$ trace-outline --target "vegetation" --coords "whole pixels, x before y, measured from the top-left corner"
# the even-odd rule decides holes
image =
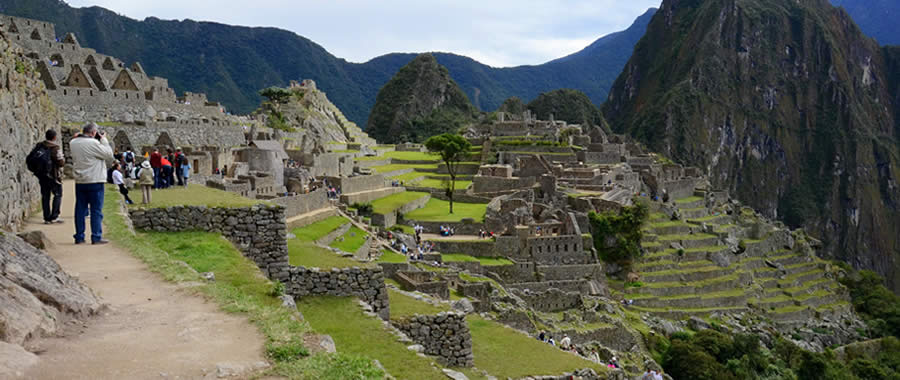
[[[866,321],[870,329],[868,336],[873,337],[893,336],[900,337],[900,298],[884,286],[884,280],[874,272],[863,270],[846,276],[839,281],[849,289],[854,308]]]
[[[368,234],[364,231],[354,225],[344,234],[331,243],[330,246],[341,250],[342,251],[350,253],[354,253],[365,244]]]
[[[408,192],[408,191],[390,195],[376,200],[372,202],[373,213],[380,214],[387,214],[393,212],[403,206],[415,200],[417,200],[428,195],[427,193],[417,192]]]
[[[486,211],[487,204],[469,203],[456,203],[456,213],[451,215],[449,211],[450,207],[450,202],[434,198],[430,198],[423,208],[418,209],[404,215],[405,219],[420,221],[437,222],[459,222],[463,219],[467,218],[471,218],[477,223],[483,222]]]
[[[562,120],[572,124],[578,124],[588,126],[601,126],[606,130],[610,130],[600,110],[592,103],[590,98],[581,91],[570,89],[560,89],[540,94],[537,98],[528,104],[528,109],[532,111],[538,119],[548,120],[552,114],[555,120]]]
[[[405,294],[393,290],[389,290],[389,298],[391,310],[391,319],[400,319],[417,314],[422,315],[431,315],[450,310],[449,305],[436,306],[429,303],[417,300]]]
[[[315,267],[323,269],[340,268],[347,268],[356,266],[361,267],[371,266],[371,264],[363,263],[358,261],[343,257],[327,249],[321,247],[310,242],[306,242],[296,239],[292,239],[288,241],[289,258],[289,263],[294,266]]]
[[[350,208],[355,209],[356,209],[359,214],[362,215],[371,215],[373,212],[373,206],[370,202],[362,203],[357,202],[350,205]]]
[[[295,228],[290,232],[295,235],[297,240],[312,242],[317,240],[327,235],[342,225],[350,222],[347,219],[341,216],[333,216],[326,219],[301,227]]]
[[[462,254],[448,254],[446,253],[441,255],[443,262],[478,262],[485,266],[490,266],[511,265],[514,263],[505,257],[479,257]]]
[[[145,205],[138,203],[130,205],[129,208],[164,208],[176,206],[199,206],[233,208],[248,207],[258,204],[266,203],[265,201],[255,200],[244,197],[237,194],[216,189],[197,184],[190,184],[187,188],[181,187],[174,187],[164,190],[154,191],[152,201],[149,205]],[[114,192],[118,193],[118,189]]]
[[[519,97],[513,96],[503,101],[503,102],[497,110],[499,112],[504,112],[513,115],[520,115],[526,111],[527,107],[525,103]]]
[[[634,206],[624,207],[618,212],[607,211],[602,213],[591,212],[589,216],[594,240],[594,245],[602,259],[607,262],[625,264],[629,265],[633,259],[639,256],[641,248],[641,242],[643,235],[642,226],[649,216],[647,205],[637,201]]]
[[[147,264],[151,271],[158,273],[168,281],[179,283],[194,283],[193,288],[216,302],[225,312],[243,314],[256,326],[265,338],[265,350],[272,364],[266,375],[296,379],[304,378],[337,379],[380,375],[370,360],[349,353],[321,354],[310,356],[303,344],[303,336],[311,331],[307,323],[297,321],[292,311],[281,306],[281,300],[274,297],[276,286],[259,274],[259,270],[227,241],[216,234],[201,232],[162,233],[158,232],[134,233],[129,229],[118,209],[122,197],[110,186],[106,191],[104,207],[105,221],[105,235],[119,246],[127,250]],[[216,282],[200,281],[197,272],[213,271],[216,275]]]
[[[450,177],[449,186],[445,191],[449,199],[449,214],[453,214],[453,199],[458,171],[460,163],[465,161],[471,148],[471,143],[463,137],[456,134],[445,133],[441,135],[430,137],[425,143],[426,148],[430,151],[438,154],[447,168]]]

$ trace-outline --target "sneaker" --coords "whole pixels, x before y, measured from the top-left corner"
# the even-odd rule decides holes
[[[50,224],[62,224],[65,222],[61,219],[58,218],[48,222],[46,223]]]
[[[74,245],[75,244],[77,245],[81,244],[85,244],[87,242],[84,240],[78,240],[80,241],[75,241]]]
[[[94,245],[101,245],[109,243],[109,241],[108,240],[100,239],[102,240],[94,241],[91,243]]]

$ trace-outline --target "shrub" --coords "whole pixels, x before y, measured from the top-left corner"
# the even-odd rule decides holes
[[[357,210],[358,214],[363,215],[371,215],[373,211],[373,206],[372,204],[367,202],[365,203],[360,203],[356,202],[358,203],[354,203],[349,207],[353,208]]]
[[[272,343],[267,344],[266,351],[267,356],[276,361],[284,362],[287,361],[292,361],[309,355],[308,351],[302,344],[302,342],[293,342],[279,345]]]
[[[868,324],[872,337],[895,336],[900,338],[900,298],[883,285],[883,279],[874,272],[865,270],[845,276],[839,282],[848,287],[854,308]]]
[[[607,262],[629,264],[633,258],[639,256],[641,248],[640,244],[643,234],[641,227],[647,219],[649,215],[648,207],[644,203],[637,202],[634,206],[624,207],[617,213],[609,211],[601,213],[591,212],[589,215],[595,247],[603,260]]]
[[[269,294],[274,297],[279,297],[285,294],[285,288],[284,284],[277,280],[275,280],[272,284],[272,289],[271,289]]]

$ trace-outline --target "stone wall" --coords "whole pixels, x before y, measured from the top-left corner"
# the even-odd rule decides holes
[[[556,288],[551,288],[543,292],[520,291],[517,289],[513,289],[513,292],[527,303],[534,310],[545,312],[554,312],[581,307],[582,303],[581,294],[573,292],[565,292]]]
[[[585,251],[584,241],[581,235],[565,235],[561,236],[552,236],[532,237],[527,239],[527,250],[530,252],[533,259],[540,264],[547,265],[557,265],[588,264],[594,262],[594,258],[591,256],[589,251]]]
[[[397,271],[392,278],[396,280],[402,285],[405,290],[413,291],[417,291],[437,297],[441,299],[448,300],[450,295],[449,291],[448,282],[437,277],[434,272],[422,271]]]
[[[393,211],[386,214],[382,214],[374,213],[371,218],[373,225],[388,228],[396,224],[399,217],[416,209],[424,207],[430,198],[429,194],[410,202]]]
[[[271,201],[285,207],[285,217],[288,218],[318,210],[331,206],[328,200],[326,191],[323,189],[319,189],[310,193],[287,197],[276,198]]]
[[[537,183],[537,177],[512,177],[508,178],[496,177],[490,177],[477,175],[473,179],[473,191],[476,193],[494,193],[521,189],[530,188]]]
[[[372,175],[366,175],[350,177],[334,177],[332,176],[326,177],[328,184],[336,187],[340,187],[342,194],[347,194],[377,190],[387,187],[385,177],[379,174],[374,174]]]
[[[387,196],[405,191],[404,187],[388,187],[376,190],[358,193],[345,193],[340,196],[340,202],[349,205],[356,203],[367,203]]]
[[[424,233],[439,233],[440,229],[440,226],[448,226],[455,229],[455,233],[458,235],[469,235],[478,236],[480,230],[484,228],[483,223],[469,223],[455,222],[451,223],[447,222],[426,222],[404,219],[404,224],[413,225],[417,224],[424,227]],[[446,252],[450,254],[454,252]]]
[[[112,126],[103,126],[99,128],[107,133],[114,148],[123,151],[129,146],[138,153],[145,147],[157,146],[161,147],[168,146],[172,148],[179,147],[192,147],[197,148],[209,146],[222,147],[226,148],[239,146],[245,143],[245,138],[241,126],[223,122],[205,122],[194,120],[175,122],[150,122],[145,125],[127,124]]]
[[[58,128],[61,122],[59,114],[37,78],[37,73],[29,66],[21,66],[24,62],[15,57],[21,54],[21,50],[11,46],[5,38],[0,38],[0,104],[0,228],[14,230],[23,222],[32,206],[40,201],[40,191],[36,177],[27,170],[24,160],[36,143],[42,141],[46,130],[52,128]],[[22,68],[21,73],[16,69],[18,63]]]
[[[477,257],[496,257],[500,256],[494,247],[494,241],[487,239],[474,241],[444,240],[432,240],[435,244],[435,250],[444,253],[459,253]]]
[[[542,279],[546,281],[555,281],[581,279],[587,278],[592,279],[601,279],[605,277],[602,264],[587,264],[585,265],[570,265],[548,266],[538,266],[537,271],[542,275]]]
[[[289,279],[289,270],[284,210],[282,206],[256,205],[251,207],[239,208],[210,208],[203,206],[178,206],[166,208],[157,208],[128,210],[135,229],[168,232],[199,230],[220,233],[231,242],[247,257],[256,263],[264,274],[274,280],[285,282]]]
[[[453,367],[472,367],[474,363],[472,349],[471,335],[463,314],[449,313],[440,313],[436,315],[426,316],[419,315],[402,320],[393,322],[394,326],[406,334],[411,340],[425,347],[424,354],[438,356],[442,364]]]
[[[316,268],[295,267],[291,266],[289,270],[288,280],[284,282],[286,294],[298,299],[307,296],[325,295],[338,296],[356,296],[372,306],[374,312],[378,314],[382,319],[388,319],[390,315],[387,289],[384,284],[383,271],[381,267],[369,268],[333,268],[329,271],[321,271]]]

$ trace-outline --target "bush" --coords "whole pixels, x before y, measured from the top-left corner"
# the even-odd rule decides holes
[[[878,337],[891,336],[900,337],[900,298],[883,285],[883,279],[874,272],[863,270],[843,277],[839,282],[848,287],[854,308],[868,324],[872,337]]]
[[[367,202],[365,203],[360,203],[356,202],[358,203],[354,203],[349,207],[356,209],[359,215],[371,215],[373,212],[373,206],[372,204]]]
[[[649,215],[648,207],[644,203],[637,202],[634,206],[624,207],[617,213],[609,211],[601,213],[591,212],[589,215],[595,247],[603,260],[607,262],[629,265],[632,260],[640,255],[641,248],[640,243],[643,235],[641,227],[647,219]]]

